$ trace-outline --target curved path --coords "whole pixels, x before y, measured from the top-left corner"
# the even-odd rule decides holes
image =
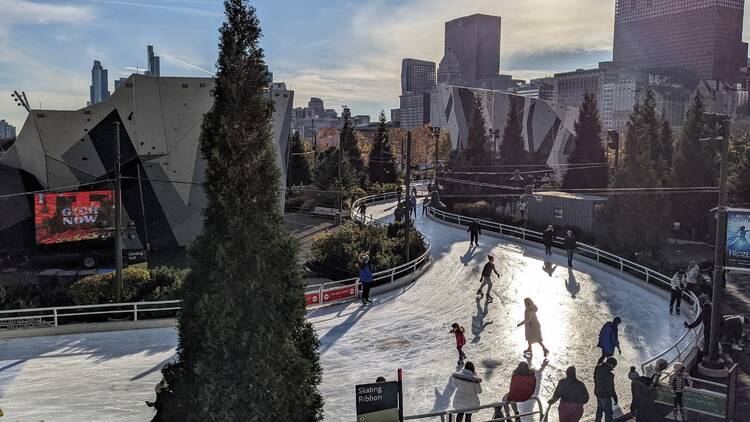
[[[497,237],[481,236],[479,248],[469,249],[468,234],[463,229],[420,216],[417,221],[418,229],[431,240],[433,265],[417,282],[405,288],[376,297],[372,306],[363,307],[357,303],[342,304],[311,311],[307,314],[319,333],[324,374],[322,387],[327,421],[351,421],[355,419],[354,384],[373,382],[381,374],[393,381],[397,368],[404,368],[406,415],[451,408],[450,376],[456,369],[457,354],[453,337],[448,333],[451,323],[458,322],[466,328],[467,346],[463,349],[483,380],[482,403],[498,401],[507,390],[511,374],[526,347],[523,328],[515,328],[523,318],[523,298],[530,297],[537,303],[545,344],[551,351],[539,394],[545,404],[568,365],[577,365],[579,377],[586,382],[593,396],[593,370],[601,351],[596,346],[598,332],[602,324],[616,316],[621,316],[620,337],[623,354],[616,372],[616,384],[621,404],[630,404],[630,387],[626,374],[630,365],[635,365],[671,345],[684,331],[681,317],[668,315],[668,296],[643,287],[635,280],[627,280],[618,272],[576,261],[572,272],[567,270],[565,257],[559,254],[547,258],[541,248],[516,244]],[[494,302],[476,301],[479,274],[488,254],[495,256],[500,278],[494,282]],[[367,213],[388,222],[394,203],[369,206]],[[540,347],[535,345],[533,363],[537,368],[543,360]],[[590,402],[586,414],[593,414],[595,405]],[[549,420],[558,418],[553,411]]]

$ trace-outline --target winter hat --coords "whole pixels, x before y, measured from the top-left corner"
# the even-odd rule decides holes
[[[685,365],[681,362],[678,361],[674,363],[674,370],[677,371],[678,371],[685,368]]]
[[[566,376],[569,378],[576,378],[576,368],[575,366],[571,366],[566,369]]]

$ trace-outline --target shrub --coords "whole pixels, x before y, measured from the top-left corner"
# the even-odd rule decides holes
[[[115,272],[110,272],[86,277],[72,284],[68,289],[68,294],[74,303],[79,305],[109,303],[115,301]],[[142,268],[128,267],[123,270],[123,284],[121,300],[123,302],[138,300],[139,294],[146,290],[146,287],[149,283],[149,271]]]
[[[181,289],[183,285],[183,281],[187,275],[187,271],[179,270],[173,267],[163,267],[158,267],[151,271],[150,278],[149,292],[147,292],[142,296],[147,300],[152,300],[156,301],[163,300],[174,300],[182,298]]]
[[[455,213],[458,214],[470,217],[480,218],[493,216],[494,212],[490,204],[486,201],[476,201],[478,202],[464,203],[459,203],[455,204],[453,208]]]
[[[367,190],[368,195],[378,194],[392,192],[396,192],[400,184],[396,183],[374,183],[367,187],[369,188]]]

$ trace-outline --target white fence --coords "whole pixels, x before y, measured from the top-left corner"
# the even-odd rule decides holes
[[[671,288],[670,277],[631,261],[595,247],[584,243],[578,242],[577,254],[587,257],[636,277],[646,282],[668,290]],[[647,366],[659,359],[665,359],[669,365],[683,358],[697,347],[701,332],[697,328],[686,332],[672,346],[641,363],[642,371]],[[543,242],[543,233],[523,228],[480,219],[479,222],[482,228],[499,234],[537,242]],[[438,219],[448,222],[460,224],[467,224],[475,220],[474,218],[446,212],[430,207],[428,209],[429,214]],[[698,313],[698,298],[691,292],[685,292],[682,297],[690,304],[695,315]],[[563,238],[555,238],[555,245],[562,246]]]
[[[180,309],[180,300],[162,301],[84,305],[8,310],[0,311],[0,327],[5,327],[9,329],[18,328],[26,328],[42,326],[58,326],[62,320],[70,322],[85,316],[104,315],[118,319],[132,319],[137,322],[140,316],[152,314],[159,312],[173,314]]]

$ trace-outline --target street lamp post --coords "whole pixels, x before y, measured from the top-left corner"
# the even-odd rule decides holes
[[[717,211],[717,222],[715,242],[714,271],[712,287],[712,315],[710,323],[710,340],[707,346],[709,352],[699,367],[700,372],[713,377],[722,377],[727,375],[726,365],[719,355],[719,324],[722,317],[721,312],[721,281],[724,271],[724,258],[726,243],[725,237],[726,233],[726,197],[728,170],[727,156],[728,152],[728,137],[726,132],[719,137],[718,128],[720,119],[726,121],[730,116],[717,113],[703,113],[714,117],[713,137],[709,138],[704,138],[700,141],[721,141],[720,174],[720,186]]]
[[[405,218],[405,262],[409,261],[410,249],[409,245],[411,224],[410,221],[411,208],[410,201],[410,189],[411,167],[411,143],[412,141],[410,129],[407,133],[406,158],[405,193]]]
[[[122,229],[121,223],[122,217],[121,173],[121,159],[120,136],[120,121],[114,122],[114,138],[115,160],[114,164],[115,192],[115,251],[116,273],[116,301],[118,304],[121,300],[123,285],[123,256],[122,252],[123,248]]]

